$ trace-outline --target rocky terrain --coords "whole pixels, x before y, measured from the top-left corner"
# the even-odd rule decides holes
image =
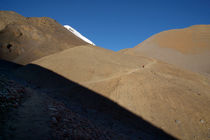
[[[210,80],[207,75],[209,63],[208,61],[203,62],[198,71],[191,69],[190,65],[195,65],[198,67],[197,62],[193,63],[192,60],[187,61],[189,64],[185,69],[180,65],[172,63],[171,58],[167,57],[169,61],[161,61],[162,59],[150,56],[137,47],[116,52],[88,44],[78,38],[72,34],[61,25],[49,18],[25,18],[13,12],[9,12],[1,11],[0,17],[8,20],[0,20],[0,24],[2,28],[0,35],[0,57],[5,60],[0,60],[0,70],[1,74],[5,75],[0,90],[9,92],[1,97],[1,107],[5,105],[8,110],[4,110],[4,116],[0,124],[0,139],[12,139],[16,140],[21,139],[59,139],[64,140],[71,139],[75,140],[80,139],[84,140],[95,139],[107,140],[116,139],[130,139],[135,140],[142,139],[146,140],[165,139],[176,139],[197,140],[210,138]],[[19,30],[19,21],[22,26],[24,20],[24,28],[30,26],[41,32],[41,39],[34,40],[35,35],[27,30],[22,30],[23,34],[28,36],[23,41],[13,34],[15,31]],[[196,54],[200,53],[195,47],[190,48],[190,41],[186,40],[187,47],[185,51],[176,46],[171,45],[173,52],[177,51],[187,56],[192,54]],[[13,49],[5,44],[12,42],[20,43],[17,49]],[[207,56],[201,55],[204,52],[208,53],[208,45],[204,46],[200,54],[202,60]],[[12,23],[13,27],[9,30],[4,30],[11,25],[7,23]],[[20,48],[24,49],[24,53],[17,53]],[[26,43],[32,41],[36,41],[31,46]],[[49,35],[48,29],[55,27]],[[62,33],[65,38],[59,39]],[[16,84],[11,85],[10,79]],[[184,34],[182,40],[188,36]],[[55,29],[58,34],[53,34]],[[158,47],[163,49],[168,46]],[[202,41],[197,43],[203,45]],[[142,48],[151,47],[147,45]],[[176,53],[173,53],[176,60]]]
[[[2,114],[8,111],[12,108],[17,108],[19,105],[21,101],[21,100],[24,96],[24,87],[21,86],[17,84],[13,81],[12,80],[8,80],[5,76],[1,74],[0,77],[0,102],[1,100],[0,105],[0,114]]]

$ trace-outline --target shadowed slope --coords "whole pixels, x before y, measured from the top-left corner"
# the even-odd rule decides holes
[[[90,89],[111,100],[148,121],[172,135],[180,139],[189,139],[198,138],[205,139],[208,137],[209,119],[210,91],[210,81],[201,75],[187,71],[181,70],[170,65],[150,58],[126,55],[104,49],[98,47],[78,46],[80,47],[73,48],[45,57],[33,62],[35,64],[53,71],[64,77]],[[55,80],[51,79],[51,75],[46,77],[52,82],[45,82],[45,78],[42,79],[45,75],[39,77],[40,72],[36,71],[31,75],[31,66],[29,65],[18,70],[19,75],[28,79],[37,79],[37,82],[44,85],[49,84],[48,87],[56,87],[61,89],[59,90],[69,91],[64,89],[64,84],[61,82],[54,82]],[[75,97],[79,99],[83,97]]]
[[[20,68],[20,66],[16,67],[16,68],[25,73],[23,76],[19,72],[19,76],[23,77],[29,80],[32,86],[36,86],[40,87],[35,92],[49,93],[46,94],[58,101],[62,101],[72,111],[76,113],[81,117],[89,119],[91,123],[92,122],[97,126],[102,128],[107,129],[115,135],[121,134],[125,136],[124,139],[143,139],[147,140],[164,139],[176,139],[169,135],[160,129],[154,126],[140,117],[132,113],[126,109],[116,103],[105,97],[91,90],[61,76],[49,70],[34,64],[30,64]],[[23,112],[30,111],[35,112],[31,114],[36,114],[38,113],[33,111],[42,109],[41,105],[31,104],[28,105],[33,107],[33,110],[25,110],[21,109]],[[22,132],[20,137],[19,133],[22,130],[9,130],[15,132],[16,136],[12,138],[20,138],[27,139]],[[39,96],[36,95],[28,100],[23,104],[28,108],[26,103],[33,99],[33,98],[44,99],[45,95],[38,94]],[[38,120],[36,120],[37,123],[29,123],[25,120],[27,124],[24,126],[27,126],[24,131],[30,128],[30,124],[32,128],[36,125],[37,126]],[[30,135],[30,139],[31,138],[41,139],[31,131],[27,131],[29,132],[25,135],[26,136]],[[80,138],[87,139],[84,137],[76,137],[75,135],[74,139],[78,139]],[[5,133],[2,136],[6,136],[9,134]],[[24,114],[18,114],[23,117],[24,117]],[[42,134],[44,136],[45,131],[43,131]],[[40,108],[41,109],[36,109],[36,106]],[[79,127],[78,130],[76,129],[73,131],[79,131]],[[11,64],[3,62],[3,64]],[[7,69],[7,65],[3,66]],[[22,119],[22,123],[24,124],[24,120]],[[16,127],[21,128],[21,125]],[[41,101],[38,102],[44,102],[42,99]],[[1,132],[9,132],[8,131],[3,131]],[[34,103],[37,100],[33,100]],[[89,127],[88,125],[83,127]],[[88,131],[92,131],[94,130],[86,130]],[[94,135],[98,135],[96,132]],[[48,118],[42,118],[45,119],[50,119]],[[22,106],[19,108],[23,108]],[[34,117],[37,118],[37,116]]]
[[[121,50],[120,52],[127,54],[141,56],[147,56],[155,58],[171,64],[174,64],[183,68],[194,71],[199,72],[206,73],[210,73],[210,64],[208,60],[210,60],[210,25],[196,25],[186,28],[182,29],[178,29],[166,31],[154,35],[146,40],[135,47],[130,49]]]
[[[44,56],[58,52],[62,50],[80,45],[88,44],[70,32],[61,25],[51,18],[45,17],[36,18],[36,17],[27,18],[20,15],[14,12],[10,11],[0,11],[0,58],[11,61],[21,64],[26,64],[32,61],[40,58]]]

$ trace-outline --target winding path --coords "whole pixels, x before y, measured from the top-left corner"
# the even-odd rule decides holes
[[[84,82],[81,84],[91,84],[101,82],[107,81],[113,79],[118,78],[122,76],[125,76],[131,74],[140,70],[142,70],[146,68],[150,68],[153,64],[157,63],[157,60],[153,59],[154,60],[146,65],[143,66],[145,67],[142,66],[135,69],[132,69],[127,72],[114,75],[111,76],[106,78],[92,81],[88,82]]]

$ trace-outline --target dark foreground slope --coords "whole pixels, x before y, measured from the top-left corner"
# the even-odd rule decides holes
[[[0,58],[21,64],[26,64],[32,61],[48,55],[54,53],[58,52],[65,49],[81,45],[88,44],[77,37],[62,26],[53,19],[46,17],[42,17],[38,18],[34,17],[28,18],[30,17],[24,17],[14,12],[10,11],[0,11]]]
[[[2,86],[0,92],[1,92],[7,88],[15,88],[6,81],[13,81],[14,84],[18,82],[24,87],[24,96],[16,106],[10,106],[8,111],[5,111],[0,117],[0,139],[3,140],[46,140],[50,139],[63,140],[61,139],[70,140],[120,140],[118,139],[126,140],[130,139],[135,140],[144,139],[142,140],[169,139],[176,139],[169,135],[159,128],[156,127],[150,123],[109,99],[93,91],[44,68],[33,64],[28,65],[26,69],[32,72],[27,71],[26,76],[36,76],[29,80],[25,81],[14,76],[14,72],[25,67],[1,60],[0,62],[0,66],[5,68],[0,70],[1,73],[5,73],[5,78],[11,79],[4,81],[4,86]],[[35,77],[43,80],[44,85],[39,85],[43,82],[36,81]],[[13,93],[17,96],[19,93]],[[0,83],[1,85],[1,78]]]

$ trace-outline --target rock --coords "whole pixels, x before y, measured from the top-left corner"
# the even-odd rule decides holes
[[[69,122],[69,120],[67,119],[63,119],[64,122]]]
[[[200,119],[201,124],[202,123],[204,123],[206,122],[202,119]]]
[[[54,117],[52,117],[52,120],[53,124],[57,124],[58,122],[56,118]]]
[[[47,108],[52,111],[57,111],[57,109],[52,107]]]
[[[16,108],[18,107],[18,103],[16,102],[14,105],[15,109]]]
[[[175,123],[180,124],[182,122],[179,120],[175,120]]]
[[[13,131],[17,129],[15,127],[11,125],[9,128],[9,129]]]
[[[21,100],[18,98],[17,97],[16,102],[19,102]]]

